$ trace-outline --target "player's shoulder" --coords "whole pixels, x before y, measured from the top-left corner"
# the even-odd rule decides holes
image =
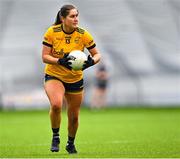
[[[81,27],[78,26],[76,29],[77,32],[81,34],[83,34],[87,31]]]
[[[55,32],[61,32],[62,30],[62,28],[60,24],[58,25],[52,25],[48,27],[47,31],[52,32],[52,33]]]
[[[57,24],[59,25],[53,25],[49,28],[51,28],[53,32],[61,32],[62,30],[61,24]]]

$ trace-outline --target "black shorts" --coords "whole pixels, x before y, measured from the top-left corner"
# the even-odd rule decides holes
[[[83,83],[84,83],[82,78],[80,81],[73,83],[66,83],[62,81],[56,77],[46,74],[45,75],[45,82],[46,82],[53,79],[58,80],[62,82],[65,88],[65,91],[68,92],[76,93],[77,92],[81,92],[83,89]]]
[[[97,80],[96,83],[96,87],[102,89],[106,89],[107,85],[107,80]]]

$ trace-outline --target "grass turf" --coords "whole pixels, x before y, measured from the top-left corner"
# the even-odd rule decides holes
[[[80,123],[76,139],[76,146],[79,154],[74,155],[70,155],[65,151],[65,147],[67,138],[67,118],[64,110],[62,114],[62,123],[60,132],[61,140],[61,150],[57,153],[53,153],[49,151],[51,140],[51,132],[50,123],[48,115],[48,111],[0,111],[0,157],[3,158],[74,158],[151,158],[167,158],[180,157],[180,129],[179,125],[180,121],[180,108],[174,108],[170,109],[164,108],[117,108],[111,109],[109,108],[97,111],[93,111],[86,109],[81,109],[80,119]]]

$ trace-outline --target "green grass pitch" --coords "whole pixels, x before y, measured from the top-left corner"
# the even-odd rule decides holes
[[[86,108],[81,108],[80,121],[76,139],[76,146],[79,154],[74,155],[70,155],[65,151],[65,147],[67,138],[67,119],[65,110],[62,114],[62,123],[60,132],[61,140],[61,150],[57,153],[50,152],[51,135],[50,120],[49,122],[48,110],[38,111],[0,111],[0,158],[175,158],[180,157],[180,108],[109,108],[97,111],[92,111]]]

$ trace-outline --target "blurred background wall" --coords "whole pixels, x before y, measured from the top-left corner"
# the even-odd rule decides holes
[[[57,13],[61,6],[67,3],[72,3],[78,7],[80,14],[80,26],[86,29],[92,34],[103,57],[103,61],[107,66],[109,73],[110,80],[108,86],[107,106],[122,106],[126,105],[145,106],[176,106],[180,105],[180,1],[178,0],[89,0],[22,0],[0,0],[0,107],[5,108],[37,108],[48,107],[48,100],[43,89],[43,73],[44,65],[41,59],[41,52],[43,35],[48,27],[54,22]],[[94,74],[96,66],[85,71],[85,97],[84,104],[88,105],[91,99],[94,82]]]

